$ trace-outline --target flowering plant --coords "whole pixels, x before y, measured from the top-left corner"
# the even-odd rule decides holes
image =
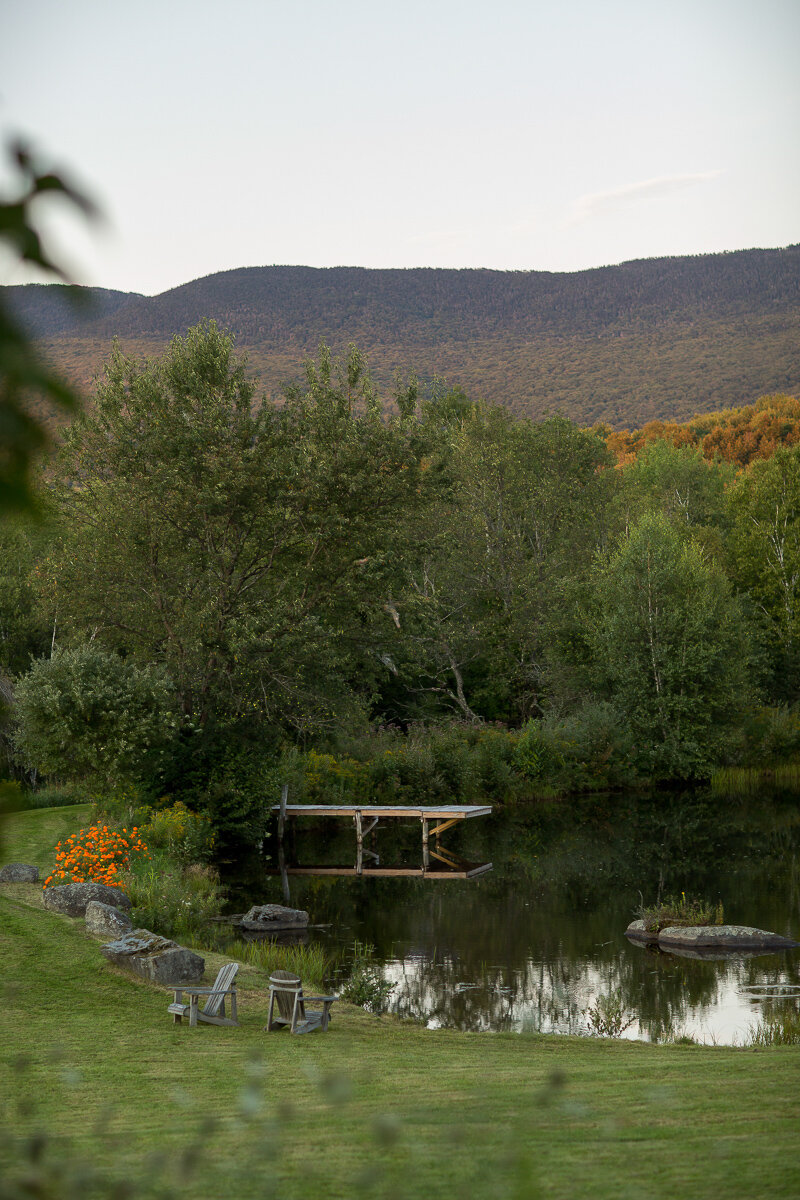
[[[93,881],[113,887],[122,887],[120,873],[130,868],[131,855],[143,855],[149,857],[147,846],[142,842],[137,828],[117,830],[97,824],[72,835],[55,846],[56,866],[44,883],[43,888],[64,883]]]

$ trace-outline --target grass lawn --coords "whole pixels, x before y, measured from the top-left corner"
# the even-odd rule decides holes
[[[1,1125],[10,1132],[0,1144],[1,1198],[32,1195],[56,1199],[81,1196],[294,1197],[609,1197],[798,1197],[800,1191],[800,1047],[752,1050],[689,1046],[653,1046],[625,1041],[439,1031],[368,1015],[338,1001],[329,1033],[301,1037],[261,1031],[266,1017],[266,977],[248,965],[240,973],[240,1029],[174,1026],[166,1011],[169,993],[109,967],[81,921],[45,912],[37,885],[0,885],[0,1015]],[[47,852],[57,838],[86,822],[84,808],[21,813],[6,821],[4,859],[51,865]],[[14,1180],[26,1174],[39,1190],[15,1190]],[[207,954],[207,982],[223,960]],[[94,1181],[80,1175],[90,1166],[98,1173]]]

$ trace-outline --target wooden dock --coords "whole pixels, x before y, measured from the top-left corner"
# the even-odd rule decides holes
[[[438,839],[442,833],[461,821],[491,814],[491,806],[448,805],[430,806],[328,805],[289,804],[285,802],[286,788],[281,804],[273,806],[273,811],[279,814],[279,840],[282,840],[285,819],[306,816],[348,818],[354,820],[357,843],[360,847],[366,835],[377,827],[379,821],[384,819],[417,820],[421,821],[423,849],[427,849],[430,835]]]

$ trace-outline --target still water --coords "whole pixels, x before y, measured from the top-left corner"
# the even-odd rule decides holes
[[[723,901],[726,922],[751,925],[800,939],[800,797],[758,798],[742,806],[699,792],[638,798],[610,796],[555,806],[501,810],[446,831],[433,876],[383,876],[369,871],[422,868],[420,824],[388,821],[366,842],[378,859],[365,854],[363,875],[309,874],[267,875],[278,866],[274,836],[265,846],[273,858],[241,864],[231,879],[233,907],[282,901],[309,911],[315,937],[346,961],[355,940],[372,944],[386,978],[395,983],[389,1008],[435,1028],[586,1033],[592,1029],[590,1010],[606,997],[615,997],[626,1037],[655,1041],[687,1035],[704,1042],[741,1045],[758,1019],[800,1002],[800,950],[754,956],[740,954],[712,960],[661,953],[629,942],[623,934],[641,900],[652,904],[658,892]],[[296,821],[286,840],[287,865],[322,871],[356,866],[356,843],[352,824],[326,819],[314,824],[306,818]]]

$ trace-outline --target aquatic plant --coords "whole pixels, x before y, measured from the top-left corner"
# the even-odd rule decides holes
[[[323,987],[325,981],[333,972],[335,959],[322,944],[314,942],[304,945],[282,945],[272,941],[245,941],[241,939],[226,939],[224,951],[270,974],[279,969],[289,971],[301,978],[305,986]]]
[[[746,797],[762,792],[766,786],[800,792],[800,764],[792,763],[771,767],[728,767],[720,769],[711,777],[711,788],[714,795],[729,797]]]
[[[782,1045],[793,1045],[800,1044],[800,1008],[790,1007],[772,1015],[765,1017],[749,1030],[747,1045],[754,1047],[764,1047]]]

